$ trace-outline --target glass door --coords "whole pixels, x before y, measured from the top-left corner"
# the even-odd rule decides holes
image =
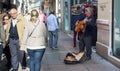
[[[113,55],[117,57],[118,58],[120,58],[120,10],[119,6],[120,0],[112,0],[114,1],[113,4],[114,2],[113,7],[113,19],[114,23],[113,21],[112,35],[113,35],[112,40],[113,44],[112,45],[113,50],[112,48],[113,52]]]

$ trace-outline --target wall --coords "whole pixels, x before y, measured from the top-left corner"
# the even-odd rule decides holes
[[[108,51],[110,43],[109,44],[110,38],[110,30],[109,32],[110,28],[110,26],[111,22],[110,24],[111,17],[111,13],[110,4],[111,4],[109,0],[98,0],[98,16],[97,23],[98,31],[97,36],[98,34],[97,39],[97,50],[99,54],[103,55],[103,56],[108,54]],[[103,48],[105,50],[103,53]]]
[[[98,19],[110,20],[111,18],[111,1],[109,0],[98,0]]]
[[[111,33],[112,27],[111,29],[112,25],[112,0],[98,0],[98,14],[97,25],[98,29],[97,36],[98,34],[97,39],[98,39],[97,42],[97,46],[96,44],[97,49],[97,53],[103,57],[108,60],[115,65],[119,67],[120,67],[120,60],[113,56],[112,56],[110,52],[111,52],[111,47],[112,49],[111,44],[111,40],[112,36],[111,38]]]

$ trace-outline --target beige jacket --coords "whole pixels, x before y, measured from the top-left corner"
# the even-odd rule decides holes
[[[18,20],[16,25],[17,27],[19,39],[20,44],[21,43],[21,39],[22,40],[25,27],[26,23],[27,25],[27,20],[23,17],[22,16],[18,16]],[[9,32],[11,24],[11,18],[7,26],[6,31],[6,41],[8,41],[9,37]]]
[[[39,21],[35,24],[31,23],[33,22],[28,22],[25,29],[24,34],[24,35],[22,43],[22,48],[26,47],[24,46],[30,46],[32,47],[36,46],[34,47],[39,46],[47,46],[47,36],[48,36],[46,27],[44,23]],[[32,31],[33,31],[33,32],[29,38],[29,36]],[[35,28],[34,32],[33,29],[33,28]],[[36,29],[35,27],[36,24]]]
[[[5,46],[5,33],[4,28],[1,21],[0,22],[0,44],[4,45],[3,46],[4,49]]]

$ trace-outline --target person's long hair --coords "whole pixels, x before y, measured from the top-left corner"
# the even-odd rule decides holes
[[[8,21],[10,19],[10,15],[9,14],[6,14],[2,17],[2,21],[3,25],[8,24],[3,21],[5,21],[5,17],[8,17]]]
[[[39,14],[37,10],[32,10],[31,12],[31,16],[30,21],[34,23],[36,23],[36,22],[38,19]]]

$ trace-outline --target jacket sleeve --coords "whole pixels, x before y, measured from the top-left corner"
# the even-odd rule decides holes
[[[4,48],[5,46],[5,33],[4,28],[1,22],[0,23],[0,43],[4,44],[3,45]]]
[[[42,24],[43,30],[44,32],[43,33],[45,38],[46,44],[46,48],[48,45],[48,33],[47,28],[44,23]]]
[[[22,40],[20,50],[26,50],[26,43],[28,38],[29,30],[29,24],[27,23],[25,27],[25,30],[24,31]]]

